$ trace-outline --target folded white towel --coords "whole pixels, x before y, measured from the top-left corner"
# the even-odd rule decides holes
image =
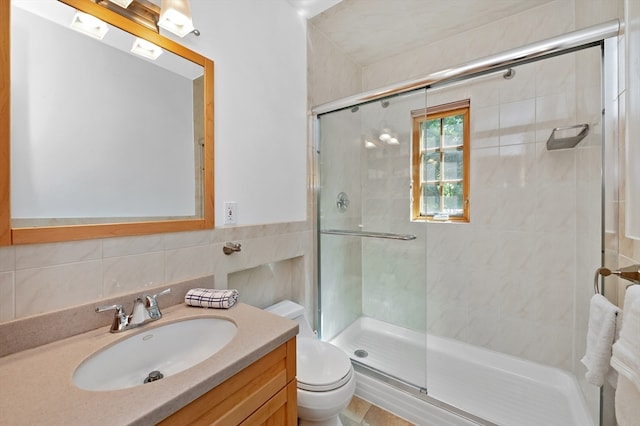
[[[637,426],[640,418],[640,392],[627,378],[619,374],[615,398],[615,414],[618,426]]]
[[[601,295],[596,293],[591,300],[590,305],[586,352],[581,361],[587,368],[585,376],[588,382],[596,386],[602,386],[606,378],[610,375],[611,368],[610,363],[612,351],[612,347],[616,333],[616,317],[621,310]]]
[[[234,289],[224,290],[214,289],[196,288],[188,291],[185,297],[185,303],[192,306],[210,308],[221,308],[226,309],[232,307],[237,302],[238,296],[238,291]]]
[[[622,326],[619,339],[613,346],[612,352],[613,354],[610,362],[613,368],[621,375],[628,379],[640,392],[640,286],[632,285],[627,290],[625,296],[624,306],[622,314]]]

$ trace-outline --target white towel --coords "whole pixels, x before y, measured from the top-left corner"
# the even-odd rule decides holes
[[[226,309],[232,307],[237,302],[238,296],[238,291],[234,289],[224,290],[199,288],[195,288],[188,291],[185,297],[185,303],[192,306],[210,308],[219,308]]]
[[[615,395],[615,414],[618,426],[637,426],[640,418],[640,391],[628,380],[623,375],[619,375],[618,378],[617,387]]]
[[[624,306],[622,314],[622,325],[619,339],[613,346],[613,354],[610,362],[612,367],[622,376],[629,380],[637,389],[640,393],[640,286],[632,285],[627,290],[625,296]]]
[[[620,311],[620,309],[598,293],[592,297],[590,304],[589,319],[587,338],[586,352],[581,361],[587,368],[585,376],[588,382],[596,386],[602,386],[605,380],[611,373],[611,368],[610,363],[612,352],[612,347],[616,333],[616,318]]]

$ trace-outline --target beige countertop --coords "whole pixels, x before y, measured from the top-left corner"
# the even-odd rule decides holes
[[[238,304],[228,310],[195,308],[180,304],[163,310],[164,318],[139,328],[121,333],[112,333],[105,327],[0,358],[0,425],[148,425],[156,423],[189,403],[282,344],[297,334],[297,323],[274,315],[242,303]],[[72,381],[73,372],[81,362],[95,352],[117,341],[167,323],[195,317],[214,317],[228,319],[238,326],[237,334],[224,348],[196,366],[158,381],[126,389],[111,391],[87,391],[76,387]]]

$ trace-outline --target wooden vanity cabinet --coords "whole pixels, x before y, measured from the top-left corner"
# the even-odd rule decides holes
[[[258,425],[279,426],[286,425],[293,426],[297,425],[296,345],[295,337],[268,354],[159,423],[164,426],[205,425]]]

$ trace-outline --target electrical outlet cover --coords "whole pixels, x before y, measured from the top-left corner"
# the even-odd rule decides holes
[[[235,202],[224,202],[224,224],[236,224],[237,222],[237,203]]]

